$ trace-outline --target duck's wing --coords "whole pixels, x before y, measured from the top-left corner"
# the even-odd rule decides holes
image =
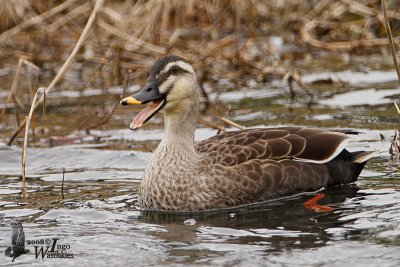
[[[207,185],[215,192],[215,199],[211,202],[219,207],[229,207],[243,205],[278,198],[285,195],[294,194],[301,192],[314,191],[326,186],[330,178],[328,169],[324,164],[306,163],[286,159],[278,161],[269,159],[263,160],[254,159],[234,166],[224,166],[220,164],[215,164],[211,171],[213,173],[207,181]]]
[[[261,128],[227,132],[196,143],[196,150],[201,153],[205,153],[216,163],[228,166],[233,166],[254,159],[271,159],[275,160],[290,159],[294,159],[300,161],[316,163],[324,163],[328,162],[334,158],[342,151],[349,141],[350,137],[344,133],[330,131],[325,129],[298,127],[280,127],[278,128]]]

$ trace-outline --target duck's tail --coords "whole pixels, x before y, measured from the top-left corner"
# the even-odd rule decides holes
[[[352,183],[356,181],[368,160],[376,156],[380,151],[365,151],[349,152],[345,149],[333,160],[325,164],[329,168],[330,180],[327,186],[333,186],[337,185],[342,184]]]
[[[352,154],[354,158],[353,159],[353,163],[364,163],[368,161],[370,159],[374,157],[379,154],[379,151],[356,151],[358,152],[354,152],[350,153]]]
[[[356,152],[351,152],[351,153],[353,157],[351,169],[353,170],[353,174],[350,182],[352,182],[356,181],[364,167],[367,161],[376,156],[379,152],[380,151],[358,151]]]

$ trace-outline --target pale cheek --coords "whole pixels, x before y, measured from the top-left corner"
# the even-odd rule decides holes
[[[165,93],[171,85],[175,82],[173,78],[174,77],[171,77],[169,78],[159,86],[159,92],[161,93]]]
[[[192,85],[188,82],[184,80],[181,80],[176,82],[174,87],[169,93],[167,96],[167,102],[185,98],[188,97],[190,97],[190,89]]]

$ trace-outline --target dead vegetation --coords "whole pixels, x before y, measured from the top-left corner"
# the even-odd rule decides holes
[[[344,0],[301,1],[297,0],[264,1],[210,0],[201,1],[193,0],[183,1],[169,0],[106,1],[99,11],[91,31],[77,53],[74,59],[76,63],[70,71],[78,72],[80,85],[104,87],[121,84],[123,80],[123,69],[132,70],[132,79],[146,78],[148,68],[155,58],[170,53],[180,55],[190,60],[200,72],[200,79],[205,81],[216,80],[223,78],[239,83],[250,77],[262,82],[275,78],[282,78],[287,72],[287,66],[293,67],[300,66],[302,61],[308,61],[319,55],[319,51],[332,51],[344,53],[387,53],[389,43],[386,37],[382,10],[380,1],[366,0],[362,1]],[[95,2],[74,0],[60,1],[31,1],[29,5],[24,1],[13,1],[1,0],[0,14],[4,14],[0,23],[0,57],[3,63],[3,67],[16,65],[20,58],[27,59],[42,69],[40,81],[44,83],[46,77],[54,76],[54,71],[60,68],[76,44],[94,7]],[[393,29],[398,29],[400,24],[400,4],[395,1],[388,1],[388,17]]]

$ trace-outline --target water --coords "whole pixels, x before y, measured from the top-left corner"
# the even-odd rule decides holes
[[[320,191],[326,196],[317,202],[331,210],[319,213],[306,207],[303,203],[315,196],[316,192],[242,208],[205,213],[179,214],[141,211],[137,205],[137,192],[141,177],[153,150],[162,136],[162,120],[157,116],[143,129],[132,133],[127,129],[134,112],[131,108],[119,108],[108,124],[88,134],[74,131],[79,123],[97,111],[110,108],[118,98],[119,88],[112,88],[105,97],[102,90],[92,89],[85,93],[61,91],[56,99],[49,96],[48,113],[45,117],[38,116],[36,125],[45,125],[36,131],[36,140],[31,142],[27,152],[27,200],[21,197],[20,137],[12,147],[4,145],[15,126],[14,115],[8,115],[0,124],[0,266],[11,266],[11,259],[3,255],[11,240],[11,220],[18,219],[22,221],[29,253],[16,258],[14,265],[27,266],[88,266],[96,262],[96,266],[120,266],[127,263],[132,266],[170,265],[177,266],[197,265],[204,266],[398,266],[400,262],[400,181],[399,164],[391,160],[389,153],[390,141],[398,124],[395,110],[391,103],[398,98],[399,86],[393,82],[393,73],[375,72],[352,75],[334,74],[347,84],[338,90],[335,84],[311,84],[314,80],[327,78],[321,74],[306,75],[303,81],[315,94],[309,106],[310,97],[300,90],[295,101],[288,100],[288,89],[282,83],[269,88],[251,88],[238,92],[233,90],[221,93],[215,87],[211,96],[214,105],[205,113],[204,118],[211,121],[228,103],[231,107],[229,117],[247,127],[282,125],[302,125],[338,128],[355,128],[364,133],[354,137],[348,149],[376,149],[381,151],[378,157],[370,161],[356,184]],[[42,247],[51,246],[55,243],[60,253],[68,254],[74,258],[42,258],[41,253],[36,260],[35,246]],[[200,140],[214,135],[217,131],[200,126],[196,133],[196,139]],[[61,196],[63,170],[65,170],[63,191],[65,198]],[[60,97],[64,103],[55,103]],[[356,79],[361,79],[364,83],[358,84]]]

